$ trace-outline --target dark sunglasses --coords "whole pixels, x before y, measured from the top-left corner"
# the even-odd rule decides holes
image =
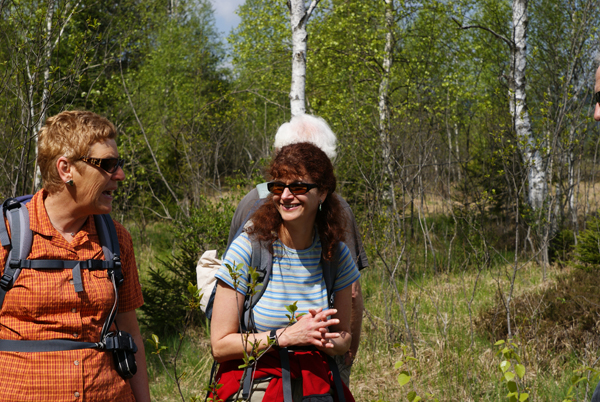
[[[595,93],[594,98],[595,103],[600,103],[600,91]]]
[[[108,173],[113,174],[119,167],[123,167],[124,163],[124,160],[119,158],[99,158],[81,157],[80,160],[100,168],[104,170]]]
[[[281,182],[275,181],[267,183],[268,191],[276,195],[281,195],[287,187],[293,195],[300,195],[305,194],[313,188],[319,187],[315,184],[299,182],[288,184]]]

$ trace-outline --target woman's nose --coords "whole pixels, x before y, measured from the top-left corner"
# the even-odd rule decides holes
[[[281,195],[281,198],[293,198],[294,196],[294,194],[286,187]]]

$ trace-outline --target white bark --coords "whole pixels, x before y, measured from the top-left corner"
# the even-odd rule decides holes
[[[526,101],[526,78],[525,74],[526,63],[527,27],[528,23],[527,10],[527,0],[513,0],[513,27],[510,74],[509,81],[509,103],[520,150],[528,172],[528,201],[531,207],[537,210],[542,206],[548,191],[545,171],[541,151],[533,136]]]
[[[38,149],[37,144],[37,136],[43,125],[45,120],[46,111],[50,94],[48,83],[50,76],[50,65],[51,55],[54,48],[52,41],[52,22],[54,11],[54,1],[50,0],[48,3],[48,8],[46,16],[46,42],[44,47],[43,64],[44,62],[43,79],[43,90],[38,121],[36,126],[34,138],[35,138],[35,149],[36,161],[34,169],[34,187],[32,192],[34,192],[41,188],[41,175],[38,171],[37,162]],[[33,99],[32,97],[31,109],[32,117],[32,122],[34,113],[33,106]]]
[[[38,171],[37,164],[37,156],[38,152],[37,145],[37,137],[39,132],[45,123],[47,110],[49,106],[50,95],[49,83],[50,79],[51,61],[52,53],[60,41],[65,29],[74,13],[82,1],[80,0],[71,8],[70,2],[66,2],[65,11],[69,13],[68,17],[63,22],[54,39],[53,36],[53,19],[56,6],[54,0],[49,0],[46,17],[46,32],[42,58],[43,68],[42,97],[40,101],[37,119],[35,119],[36,112],[34,107],[33,92],[31,93],[30,102],[30,106],[31,124],[35,124],[33,136],[35,143],[35,149],[36,161],[34,175],[34,188],[32,192],[37,191],[41,186],[41,177]],[[30,76],[31,87],[32,91],[36,78]]]
[[[378,106],[379,112],[379,132],[382,149],[382,156],[384,165],[386,184],[389,186],[388,191],[394,212],[395,210],[395,196],[393,174],[393,165],[391,151],[391,145],[389,131],[389,107],[388,103],[389,85],[389,80],[393,59],[393,37],[392,33],[393,17],[393,7],[392,0],[385,0],[386,6],[385,19],[386,31],[386,39],[382,67],[382,76],[379,88],[379,102]]]
[[[312,0],[307,11],[304,0],[289,0],[288,5],[290,12],[290,18],[292,33],[292,77],[290,95],[291,116],[295,116],[300,115],[305,113],[305,93],[306,71],[307,33],[306,26],[312,12],[319,2],[319,0]]]

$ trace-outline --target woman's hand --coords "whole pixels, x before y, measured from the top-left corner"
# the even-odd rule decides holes
[[[311,345],[320,348],[333,348],[335,345],[332,340],[341,336],[339,332],[330,332],[330,327],[340,324],[339,318],[328,318],[328,316],[332,316],[337,313],[337,309],[325,309],[319,308],[317,309],[309,309],[309,313],[299,317],[296,323],[291,326],[279,331],[278,338],[279,345],[282,347],[299,346],[306,346]]]

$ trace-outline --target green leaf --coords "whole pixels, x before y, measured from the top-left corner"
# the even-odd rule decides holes
[[[507,384],[507,388],[512,392],[517,392],[517,386],[516,382],[512,381],[508,381]]]
[[[399,361],[395,363],[394,368],[397,369],[398,369],[404,365],[404,361]]]
[[[504,375],[505,380],[508,382],[512,381],[514,379],[515,375],[514,373],[510,372],[505,372]]]
[[[409,402],[413,402],[413,401],[417,395],[415,391],[412,391],[408,393],[407,398]]]
[[[500,368],[503,373],[504,373],[510,368],[511,364],[509,361],[505,360],[500,363]]]
[[[494,346],[498,346],[504,344],[505,342],[504,340],[501,340],[497,341],[494,345]]]
[[[405,385],[410,381],[411,377],[408,375],[404,373],[402,373],[398,375],[397,380],[398,382],[401,387]]]
[[[520,364],[516,364],[515,369],[516,374],[518,375],[521,380],[524,376],[526,371],[524,366]]]
[[[528,400],[529,396],[529,394],[527,393],[521,393],[519,397],[519,402],[524,402]]]

